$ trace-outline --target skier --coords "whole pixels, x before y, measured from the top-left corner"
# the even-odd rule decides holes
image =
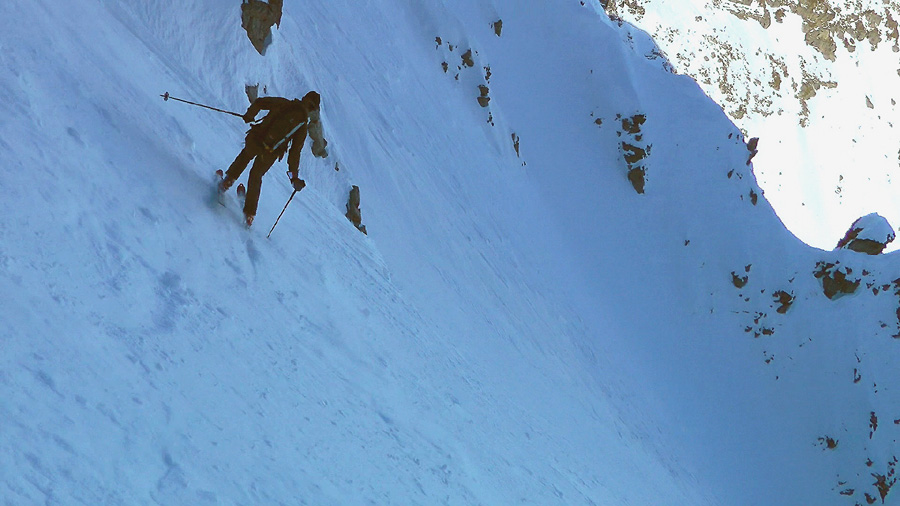
[[[254,101],[243,116],[244,121],[248,123],[255,121],[256,115],[262,110],[270,111],[259,121],[252,126],[247,133],[244,147],[227,170],[219,186],[219,192],[226,192],[246,168],[251,160],[255,159],[248,178],[246,196],[243,210],[247,227],[251,226],[256,214],[263,176],[275,162],[288,154],[287,162],[293,188],[298,191],[305,187],[305,181],[299,178],[299,163],[301,151],[306,139],[308,131],[313,140],[312,152],[315,156],[323,158],[327,156],[326,146],[327,142],[323,137],[319,114],[320,95],[314,91],[310,91],[301,99],[290,100],[282,97],[262,97]]]

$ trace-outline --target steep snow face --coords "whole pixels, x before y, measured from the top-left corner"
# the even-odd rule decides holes
[[[10,97],[0,103],[0,238],[0,498],[9,503],[158,504],[826,504],[895,499],[900,393],[894,387],[900,354],[900,271],[895,254],[872,257],[845,250],[824,252],[805,246],[784,228],[754,178],[749,141],[690,77],[675,74],[651,37],[630,25],[611,22],[595,2],[333,0],[287,4],[264,57],[256,51],[241,28],[240,7],[215,0],[127,0],[0,2],[1,18],[13,20],[0,34],[0,86]],[[266,95],[299,96],[318,89],[330,156],[323,161],[304,154],[300,168],[309,186],[295,197],[269,241],[264,235],[292,192],[279,164],[266,176],[255,230],[245,230],[232,197],[224,208],[211,200],[210,175],[237,154],[246,126],[234,117],[159,99],[162,92],[232,110],[244,109],[248,84]],[[345,217],[348,190],[359,186],[365,237]]]
[[[648,391],[623,379],[628,360],[605,355],[618,338],[596,339],[564,297],[567,252],[541,195],[516,156],[507,126],[492,128],[474,94],[442,70],[435,35],[464,46],[496,37],[488,24],[499,17],[478,5],[338,1],[289,3],[264,58],[255,50],[241,28],[239,1],[103,1],[0,2],[0,17],[10,22],[0,33],[0,189],[0,482],[0,504],[494,504],[713,503],[712,494],[662,441],[642,401]],[[264,235],[291,193],[280,163],[266,176],[255,230],[244,230],[233,198],[222,208],[211,199],[211,174],[238,153],[246,125],[234,117],[159,98],[161,92],[238,112],[246,107],[245,86],[258,84],[265,95],[301,96],[311,88],[321,91],[330,159],[313,159],[306,151],[300,165],[309,186],[294,199],[269,241]],[[597,13],[572,8],[555,11],[527,10],[507,31],[513,35],[581,23],[576,41],[599,31],[608,43],[619,39]],[[343,216],[351,184],[360,186],[362,213],[371,235],[363,236]],[[612,53],[610,63],[624,75],[630,60]],[[482,80],[480,66],[460,79]]]
[[[755,175],[786,226],[807,244],[831,250],[855,218],[878,211],[892,223],[900,223],[896,174],[900,158],[900,147],[896,127],[900,126],[900,35],[898,31],[900,4],[893,0],[827,0],[812,2],[789,0],[752,1],[748,0],[609,0],[609,12],[650,32],[678,72],[693,76],[703,88],[749,136],[760,137],[759,154],[754,161]]]

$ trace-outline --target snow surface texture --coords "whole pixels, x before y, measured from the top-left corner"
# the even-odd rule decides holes
[[[0,118],[0,210],[0,446],[0,498],[3,504],[784,504],[852,504],[880,494],[876,475],[891,483],[897,453],[898,288],[897,256],[818,251],[788,233],[756,185],[741,133],[691,79],[667,72],[665,59],[648,60],[634,42],[654,47],[647,35],[610,21],[596,4],[459,1],[417,3],[391,0],[288,3],[265,57],[258,55],[240,28],[240,6],[212,0],[13,1],[0,4],[6,24],[0,35]],[[244,230],[235,201],[224,209],[211,198],[211,176],[239,151],[245,126],[237,118],[158,98],[162,92],[242,113],[245,85],[258,83],[269,95],[296,96],[318,89],[330,156],[322,161],[305,152],[300,166],[308,185],[293,201],[269,241],[264,236],[291,192],[280,163],[266,176],[255,230]],[[639,136],[647,149],[645,195],[638,195],[627,178],[621,143]],[[351,185],[360,186],[366,237],[343,216]],[[646,116],[639,135],[623,131],[622,119]]]
[[[821,1],[771,0],[767,2],[724,0],[610,0],[610,9],[620,17],[652,33],[677,72],[694,76],[708,95],[718,102],[748,135],[760,137],[759,154],[754,160],[758,181],[787,227],[806,243],[827,250],[832,249],[855,218],[877,211],[896,227],[900,222],[900,187],[895,180],[900,158],[897,130],[900,125],[900,44],[897,22],[900,18],[900,4],[895,0],[825,0]],[[893,244],[887,250],[896,250],[900,244]]]

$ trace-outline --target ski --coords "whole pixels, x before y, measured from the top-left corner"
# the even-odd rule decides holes
[[[246,191],[245,187],[243,183],[239,183],[236,192],[241,209],[243,210],[246,197]]]
[[[223,189],[224,172],[220,169],[215,172],[214,183],[215,181],[214,192],[215,198],[219,205],[228,208],[227,201],[227,189]],[[246,189],[244,183],[239,183],[236,188],[236,194],[241,212],[243,211],[246,195]],[[252,218],[248,221],[246,217],[244,217],[244,223],[247,228],[249,228],[252,222]]]
[[[226,207],[225,200],[225,192],[222,188],[222,184],[224,180],[224,174],[223,170],[219,169],[215,172],[214,185],[214,194],[216,200],[221,206]]]

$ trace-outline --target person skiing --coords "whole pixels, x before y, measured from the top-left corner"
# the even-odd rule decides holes
[[[247,180],[247,191],[243,210],[247,227],[251,226],[256,214],[263,176],[276,161],[282,159],[287,152],[288,157],[287,161],[292,185],[297,192],[305,188],[305,181],[299,178],[299,165],[300,155],[308,133],[313,140],[312,153],[321,159],[327,156],[326,146],[327,142],[323,136],[319,115],[320,95],[314,91],[310,91],[301,99],[288,99],[280,97],[262,97],[254,101],[242,117],[247,124],[255,121],[257,114],[262,110],[270,111],[257,123],[253,124],[247,133],[244,147],[229,167],[219,185],[219,190],[222,194],[229,189],[246,168],[251,160],[255,159]]]

